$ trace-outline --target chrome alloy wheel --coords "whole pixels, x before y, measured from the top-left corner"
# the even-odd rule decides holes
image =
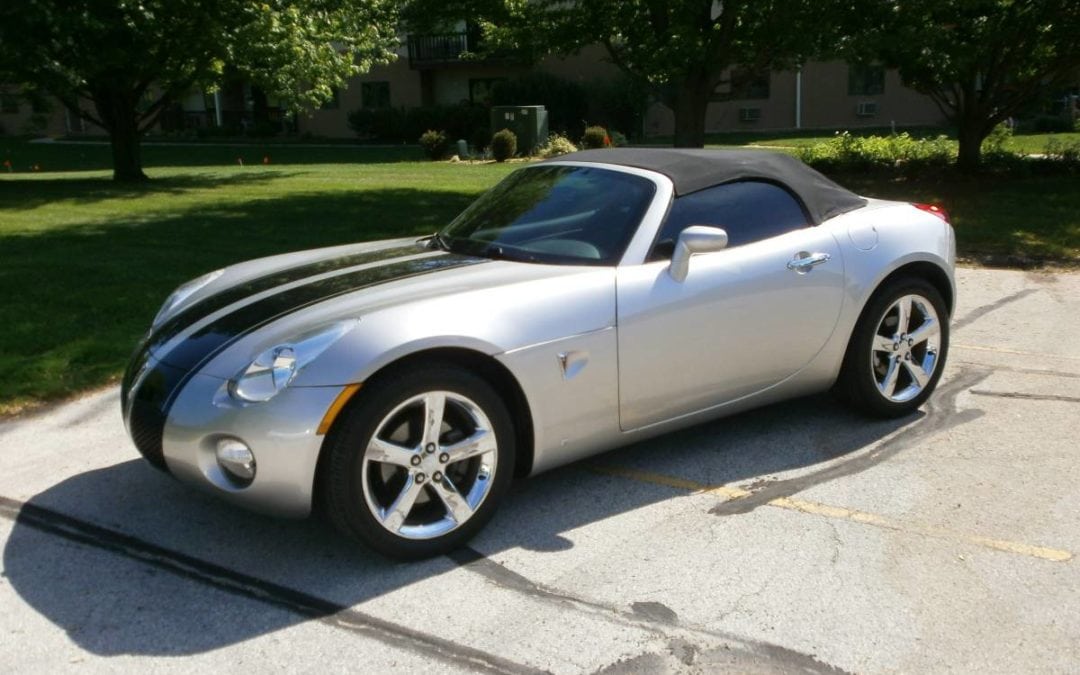
[[[909,401],[918,396],[930,382],[938,365],[940,349],[941,327],[938,315],[931,301],[918,294],[901,295],[884,313],[873,336],[870,355],[872,372],[879,393],[890,401],[898,403]]]
[[[364,453],[361,478],[367,507],[382,526],[395,535],[410,539],[432,539],[454,530],[469,520],[490,492],[498,460],[496,435],[488,418],[480,407],[467,397],[448,391],[430,391],[409,398],[393,409],[377,426]]]

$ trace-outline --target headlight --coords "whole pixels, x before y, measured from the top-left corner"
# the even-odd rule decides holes
[[[357,325],[357,319],[332,324],[302,335],[292,341],[276,345],[258,355],[248,366],[229,382],[229,392],[233,397],[246,402],[260,402],[269,400],[289,384],[299,371]]]
[[[153,320],[152,325],[155,328],[163,322],[179,304],[196,292],[221,276],[225,270],[218,269],[181,285],[169,296]]]

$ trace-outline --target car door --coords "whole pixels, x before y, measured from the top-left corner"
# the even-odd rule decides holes
[[[675,199],[648,263],[619,267],[617,279],[617,312],[621,428],[630,430],[710,408],[768,389],[799,371],[818,353],[833,333],[841,307],[844,276],[840,248],[829,231],[810,224],[798,199],[779,185],[757,181],[745,181],[718,186]],[[678,282],[668,273],[671,246],[681,230],[690,225],[710,225],[725,228],[730,240],[725,250],[693,256],[687,278]]]

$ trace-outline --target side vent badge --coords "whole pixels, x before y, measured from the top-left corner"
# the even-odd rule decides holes
[[[560,353],[557,356],[561,368],[563,373],[563,379],[567,380],[571,379],[580,373],[588,363],[588,353],[581,351],[569,351]]]

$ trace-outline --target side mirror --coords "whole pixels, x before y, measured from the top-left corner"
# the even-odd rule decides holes
[[[728,234],[722,229],[717,227],[698,225],[686,227],[679,235],[671,261],[669,269],[669,274],[675,281],[680,282],[684,281],[688,274],[690,257],[695,254],[719,251],[725,248],[728,242]]]

